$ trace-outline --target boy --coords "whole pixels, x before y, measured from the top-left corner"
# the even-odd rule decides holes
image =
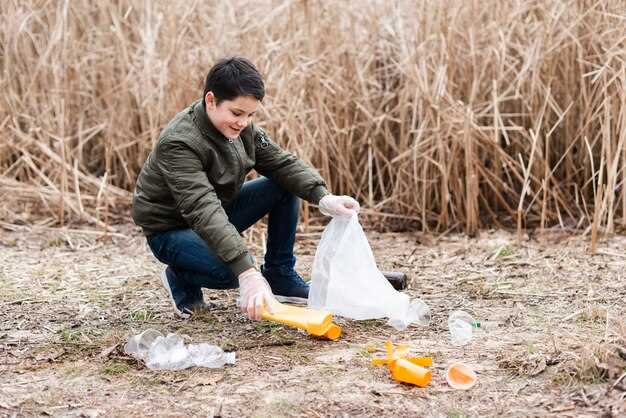
[[[132,216],[136,224],[144,230],[149,246],[157,259],[167,265],[161,278],[178,316],[187,318],[197,309],[206,308],[200,288],[224,289],[240,287],[240,309],[252,319],[259,319],[264,305],[270,310],[274,296],[308,298],[309,287],[294,270],[295,260],[293,253],[300,197],[318,206],[324,214],[332,216],[349,216],[359,211],[359,203],[351,197],[331,195],[317,172],[270,140],[266,133],[250,122],[264,98],[264,83],[257,69],[246,58],[235,57],[220,60],[209,72],[206,79],[203,98],[176,115],[164,129],[139,174],[133,199]],[[257,268],[240,234],[268,213],[267,251],[264,257],[264,264]],[[263,176],[244,184],[245,175],[253,169]]]

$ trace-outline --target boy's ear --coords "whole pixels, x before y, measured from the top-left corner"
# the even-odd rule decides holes
[[[208,109],[214,109],[214,108],[216,105],[216,99],[212,91],[208,91],[204,98],[205,102],[205,107]]]

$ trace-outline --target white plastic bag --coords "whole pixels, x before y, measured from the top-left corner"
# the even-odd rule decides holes
[[[404,330],[412,323],[427,325],[430,319],[429,307],[419,299],[410,300],[408,296],[395,290],[378,269],[372,252],[366,237],[356,215],[349,218],[334,217],[324,231],[315,255],[312,271],[312,279],[308,302],[309,307],[327,310],[335,314],[356,320],[373,319],[388,317],[390,325],[399,330]]]
[[[148,368],[156,370],[164,369],[169,370],[177,370],[194,366],[212,368],[220,368],[227,364],[235,364],[235,353],[226,353],[219,347],[205,343],[185,345],[181,337],[176,334],[170,334],[163,336],[159,331],[148,329],[143,332],[130,338],[124,348],[125,353],[145,362]]]

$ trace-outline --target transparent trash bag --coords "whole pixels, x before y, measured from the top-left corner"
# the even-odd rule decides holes
[[[335,314],[357,320],[388,318],[390,325],[399,330],[405,330],[410,324],[427,325],[431,319],[428,306],[419,299],[410,300],[408,296],[395,290],[378,269],[370,246],[356,215],[349,218],[336,217],[332,219],[324,231],[317,249],[312,269],[312,277],[308,303],[310,308],[327,310]]]
[[[159,331],[148,329],[143,332],[130,338],[124,348],[125,353],[145,362],[148,368],[156,370],[164,369],[169,370],[177,370],[194,366],[212,368],[220,368],[227,364],[235,364],[235,353],[226,353],[219,347],[205,343],[185,345],[182,338],[176,334],[170,334],[163,336]]]

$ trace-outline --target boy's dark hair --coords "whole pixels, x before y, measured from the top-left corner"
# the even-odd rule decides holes
[[[203,100],[208,91],[212,91],[216,98],[216,105],[225,100],[232,100],[240,96],[254,96],[257,100],[262,101],[265,93],[263,80],[259,72],[253,64],[245,58],[235,56],[221,59],[211,68],[206,78],[204,89]]]

